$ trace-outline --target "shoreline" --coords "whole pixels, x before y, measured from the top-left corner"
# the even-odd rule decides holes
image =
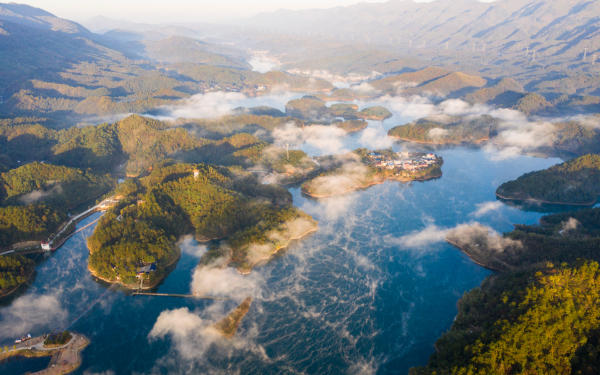
[[[423,144],[444,145],[458,145],[469,144],[478,145],[481,143],[486,142],[490,140],[489,138],[480,140],[478,141],[463,141],[441,142],[435,142],[421,141],[413,140],[396,136],[395,136],[388,134],[389,137],[396,139],[414,143]]]
[[[385,183],[389,180],[401,182],[422,181],[426,181],[430,179],[441,177],[444,174],[440,173],[439,175],[430,176],[425,178],[409,179],[404,179],[396,177],[390,177],[386,178],[381,181],[377,181],[364,185],[351,188],[341,192],[336,192],[331,194],[325,195],[316,195],[303,191],[300,192],[314,198],[324,198],[347,193],[363,188],[366,188],[371,186]]]
[[[589,203],[570,203],[556,202],[552,202],[531,198],[524,199],[520,198],[511,198],[505,197],[496,192],[495,191],[495,195],[499,198],[507,200],[518,201],[529,202],[540,203],[551,204],[564,205],[585,206],[591,206],[595,204],[597,200],[597,199],[594,200]]]
[[[509,270],[514,270],[516,267],[506,263],[496,258],[491,256],[494,260],[506,266],[506,269],[500,269],[500,268],[495,267],[488,264],[484,264],[479,261],[474,259],[473,255],[472,255],[463,248],[465,247],[460,246],[451,240],[445,237],[445,241],[453,246],[457,248],[466,255],[468,256],[471,261],[480,266],[497,273],[504,272],[508,269]]]
[[[291,242],[291,241],[300,239],[305,236],[318,230],[318,223],[317,226],[314,228],[296,237],[293,237],[288,240],[286,244],[281,246],[270,253],[266,256],[260,258],[255,262],[253,263],[248,271],[249,272],[241,272],[237,267],[235,271],[242,275],[249,275],[254,267],[259,263],[262,261],[268,260],[269,259],[278,252],[282,249],[287,248]]]
[[[504,271],[492,266],[487,265],[480,262],[474,259],[473,255],[472,255],[465,250],[465,249],[454,242],[445,237],[445,241],[458,249],[463,253],[474,263],[482,267],[492,271],[495,272],[500,272]]]
[[[52,357],[48,365],[45,369],[30,374],[33,375],[50,374],[57,375],[62,375],[70,373],[78,369],[82,363],[81,351],[87,347],[90,343],[90,339],[80,334],[73,333],[71,339],[67,344],[61,345],[55,348],[46,348],[43,344],[43,337],[32,338],[32,342],[26,345],[24,344],[15,350],[11,349],[7,352],[0,353],[0,360],[4,360],[11,357],[20,356],[30,358]],[[37,339],[41,339],[35,344],[32,343]]]
[[[165,277],[164,276],[156,280],[154,284],[147,286],[143,286],[143,282],[140,289],[138,281],[134,285],[138,287],[133,287],[127,284],[125,284],[119,279],[111,280],[98,276],[96,271],[92,270],[89,266],[89,261],[88,263],[88,271],[90,271],[91,275],[96,278],[110,284],[119,284],[127,289],[132,290],[146,290],[151,289],[160,283]],[[166,265],[165,264],[165,269],[177,261],[181,256],[181,251],[179,251],[178,256],[174,258],[175,259]]]
[[[35,266],[35,264],[31,273],[30,271],[30,274],[26,276],[25,280],[14,287],[8,291],[4,293],[0,294],[0,300],[1,300],[9,296],[19,289],[23,284],[27,283],[36,271]]]
[[[368,127],[368,122],[367,124],[359,128],[355,129],[347,130],[342,128],[338,126],[338,128],[342,129],[343,130],[348,134],[354,133],[362,130]]]

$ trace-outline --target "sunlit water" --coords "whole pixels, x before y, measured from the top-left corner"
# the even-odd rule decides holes
[[[169,334],[149,335],[161,313],[186,308],[208,325],[236,306],[244,296],[234,290],[227,291],[230,301],[217,301],[151,297],[136,297],[116,288],[69,329],[88,336],[92,343],[83,351],[83,362],[76,374],[113,371],[117,374],[173,373],[308,374],[362,373],[403,374],[412,366],[426,364],[436,339],[451,326],[457,312],[456,303],[463,293],[479,285],[489,272],[471,261],[459,251],[445,243],[439,231],[476,220],[501,232],[510,230],[515,223],[535,224],[543,213],[557,209],[541,206],[526,211],[502,203],[482,214],[480,208],[487,202],[496,202],[494,192],[497,186],[526,172],[547,168],[561,160],[517,156],[502,160],[480,149],[449,147],[434,151],[444,158],[443,177],[426,182],[405,184],[389,182],[347,195],[315,201],[301,195],[299,187],[290,187],[295,204],[319,221],[319,231],[292,245],[269,263],[254,269],[247,283],[254,285],[252,305],[233,340],[206,341],[206,335],[188,330],[195,325],[188,320],[174,320]],[[0,346],[8,345],[22,334],[39,335],[68,325],[107,289],[108,285],[93,280],[87,269],[88,253],[85,242],[94,230],[92,226],[75,235],[61,248],[38,265],[35,280],[0,306]],[[158,291],[165,293],[190,293],[193,274],[203,248],[188,238],[180,260]],[[391,141],[364,137],[370,132],[380,133],[405,120],[396,115],[393,121],[371,122],[368,128],[344,138],[344,147],[349,150],[373,141],[392,146]],[[322,149],[306,145],[302,148],[313,156],[322,153]],[[96,214],[79,223],[80,228],[97,218]],[[0,374],[12,374],[10,367],[0,366]],[[427,227],[428,235],[416,235]],[[392,144],[397,151],[404,144]]]

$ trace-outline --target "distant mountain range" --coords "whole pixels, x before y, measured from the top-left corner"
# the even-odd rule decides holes
[[[529,49],[545,56],[561,56],[573,58],[583,58],[584,48],[588,48],[588,55],[600,49],[600,1],[578,0],[503,0],[487,3],[474,0],[438,0],[427,3],[418,3],[408,0],[391,0],[384,3],[360,3],[352,6],[297,11],[278,10],[235,21],[236,25],[264,30],[291,32],[311,33],[319,39],[328,38],[351,40],[383,44],[401,44],[415,48],[445,49],[447,42],[450,49],[489,51],[508,53]]]
[[[78,23],[60,18],[44,10],[26,5],[11,3],[0,3],[0,96],[12,94],[26,79],[58,80],[65,79],[58,76],[81,62],[105,66],[124,64],[129,65],[136,61],[149,60],[156,63],[181,63],[206,64],[246,69],[251,67],[245,61],[245,52],[230,46],[197,41],[198,32],[185,27],[164,25],[160,27],[145,25],[152,30],[140,31],[144,29],[143,25],[124,23],[136,30],[113,30],[105,34],[97,34]],[[124,21],[115,21],[101,17],[96,17],[97,23],[102,22],[109,26],[122,25]]]
[[[46,30],[63,32],[69,34],[75,34],[81,36],[90,36],[92,33],[84,27],[75,22],[57,17],[52,14],[41,9],[22,4],[8,3],[0,3],[0,20],[32,28]]]

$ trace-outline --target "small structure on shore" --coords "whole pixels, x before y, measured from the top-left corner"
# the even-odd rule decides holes
[[[157,271],[156,270],[156,264],[155,262],[153,263],[140,267],[137,272],[137,277],[139,278],[143,277],[144,274],[148,274],[151,272]]]

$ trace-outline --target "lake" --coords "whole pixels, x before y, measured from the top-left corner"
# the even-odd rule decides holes
[[[222,276],[206,279],[194,273],[205,246],[189,238],[181,239],[182,255],[175,268],[158,288],[160,293],[189,293],[193,282],[202,284],[210,293],[231,298],[227,301],[132,296],[126,291],[115,288],[69,329],[88,336],[92,342],[83,352],[83,364],[74,374],[152,374],[156,373],[327,374],[405,374],[411,366],[425,365],[437,338],[450,327],[457,312],[457,302],[464,292],[478,286],[491,272],[471,262],[463,253],[443,242],[443,231],[459,224],[477,221],[501,232],[510,230],[515,223],[534,224],[545,213],[558,208],[538,206],[524,210],[517,206],[497,202],[494,193],[497,186],[526,172],[546,168],[562,161],[555,158],[542,159],[518,154],[507,158],[492,151],[466,147],[446,147],[435,150],[422,146],[420,150],[433,151],[444,159],[443,176],[435,180],[409,183],[389,182],[346,195],[315,200],[303,196],[298,186],[289,187],[295,204],[319,221],[319,230],[292,245],[266,264],[256,268],[246,278],[229,269]],[[35,278],[17,295],[2,303],[0,310],[0,346],[9,345],[21,334],[39,335],[69,325],[110,286],[93,279],[87,269],[88,253],[85,240],[95,230],[93,225],[75,235],[61,248],[41,261]],[[380,135],[405,118],[398,115],[384,122],[370,122],[368,129],[340,139],[345,150],[377,143],[399,149],[417,150],[415,145],[394,143]],[[234,339],[230,341],[209,335],[202,329],[228,313],[247,295],[252,295],[254,300]],[[312,155],[322,154],[324,148],[306,144],[301,147]],[[0,374],[13,374],[11,367],[0,365]],[[96,214],[77,224],[81,228],[101,214]]]

